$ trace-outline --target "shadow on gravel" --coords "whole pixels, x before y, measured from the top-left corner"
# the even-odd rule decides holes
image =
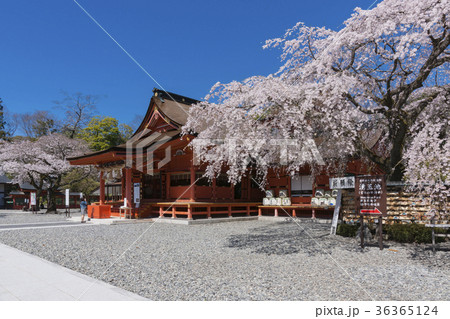
[[[450,261],[450,242],[444,242],[446,243],[441,243],[437,246],[436,253],[433,253],[431,244],[410,245],[405,248],[409,250],[409,258],[424,265],[431,267],[438,267],[442,269],[449,269]]]
[[[310,256],[329,254],[337,246],[349,251],[360,251],[354,241],[342,240],[338,237],[330,236],[330,225],[326,224],[300,223],[299,225],[293,222],[289,222],[285,221],[251,229],[247,234],[232,235],[227,240],[227,248],[246,249],[250,249],[254,253],[270,255],[287,255],[291,254],[304,253]]]

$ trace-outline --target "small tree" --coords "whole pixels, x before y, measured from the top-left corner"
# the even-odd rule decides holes
[[[59,131],[59,124],[57,120],[54,115],[47,111],[40,110],[33,113],[15,114],[15,120],[18,126],[29,138],[36,139],[42,136],[51,134]]]
[[[132,133],[132,129],[127,125],[123,124],[119,125],[119,121],[117,119],[110,117],[104,117],[94,116],[88,124],[87,127],[82,130],[78,136],[82,139],[86,141],[91,149],[98,151],[107,149],[111,147],[116,146],[125,142],[130,137]]]
[[[15,122],[11,117],[9,113],[5,110],[2,99],[0,97],[0,141],[3,140],[9,140],[14,134],[17,127]]]
[[[99,181],[99,174],[97,170],[92,166],[88,166],[84,167],[73,167],[68,173],[63,176],[61,183],[61,187],[64,189],[69,189],[74,192],[78,192],[82,193],[86,196],[90,196],[96,190],[97,190],[100,184]]]
[[[37,190],[37,197],[41,198],[43,190],[47,190],[49,202],[48,203],[47,212],[56,211],[56,200],[55,195],[61,186],[63,176],[71,170],[72,168],[66,160],[67,157],[80,155],[88,151],[87,147],[82,141],[68,138],[60,134],[50,134],[52,135],[43,136],[35,141],[28,140],[24,140],[16,142],[3,142],[1,146],[3,151],[0,154],[0,172],[6,172],[13,177],[12,183],[19,183],[30,182]]]
[[[5,139],[7,134],[6,135],[5,127],[6,123],[4,117],[4,108],[2,99],[0,97],[0,140]]]

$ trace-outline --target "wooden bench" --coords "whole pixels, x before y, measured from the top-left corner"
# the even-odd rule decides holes
[[[434,253],[436,252],[436,248],[435,237],[447,237],[450,235],[448,234],[435,234],[435,228],[439,228],[443,229],[450,228],[450,224],[435,224],[435,222],[433,218],[431,221],[431,224],[426,224],[425,227],[433,228],[432,229],[432,249]]]

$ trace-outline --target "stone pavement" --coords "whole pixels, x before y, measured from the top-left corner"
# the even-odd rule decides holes
[[[142,300],[147,300],[140,296],[97,280],[40,258],[18,250],[0,243],[0,300],[22,300],[45,301],[57,301],[61,300],[70,301],[80,300],[87,301],[117,301],[121,300],[125,301]]]

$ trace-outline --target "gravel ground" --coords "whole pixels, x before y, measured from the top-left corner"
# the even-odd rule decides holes
[[[448,288],[450,282],[449,243],[444,244],[445,251],[438,251],[434,257],[426,245],[405,245],[388,242],[388,247],[381,252],[375,245],[362,250],[358,248],[356,239],[329,236],[329,225],[302,222],[299,226],[292,222],[246,221],[205,225],[141,224],[103,225],[82,227],[2,231],[0,237],[1,242],[154,300],[450,300],[450,292]],[[128,247],[132,247],[126,253],[122,254]]]
[[[42,210],[36,214],[30,212],[26,212],[14,210],[0,210],[0,225],[5,224],[22,224],[26,223],[28,224],[33,223],[50,222],[54,222],[67,221],[65,216],[64,211],[59,211],[59,214],[44,214],[45,210]],[[71,212],[71,216],[81,216],[79,209]]]

